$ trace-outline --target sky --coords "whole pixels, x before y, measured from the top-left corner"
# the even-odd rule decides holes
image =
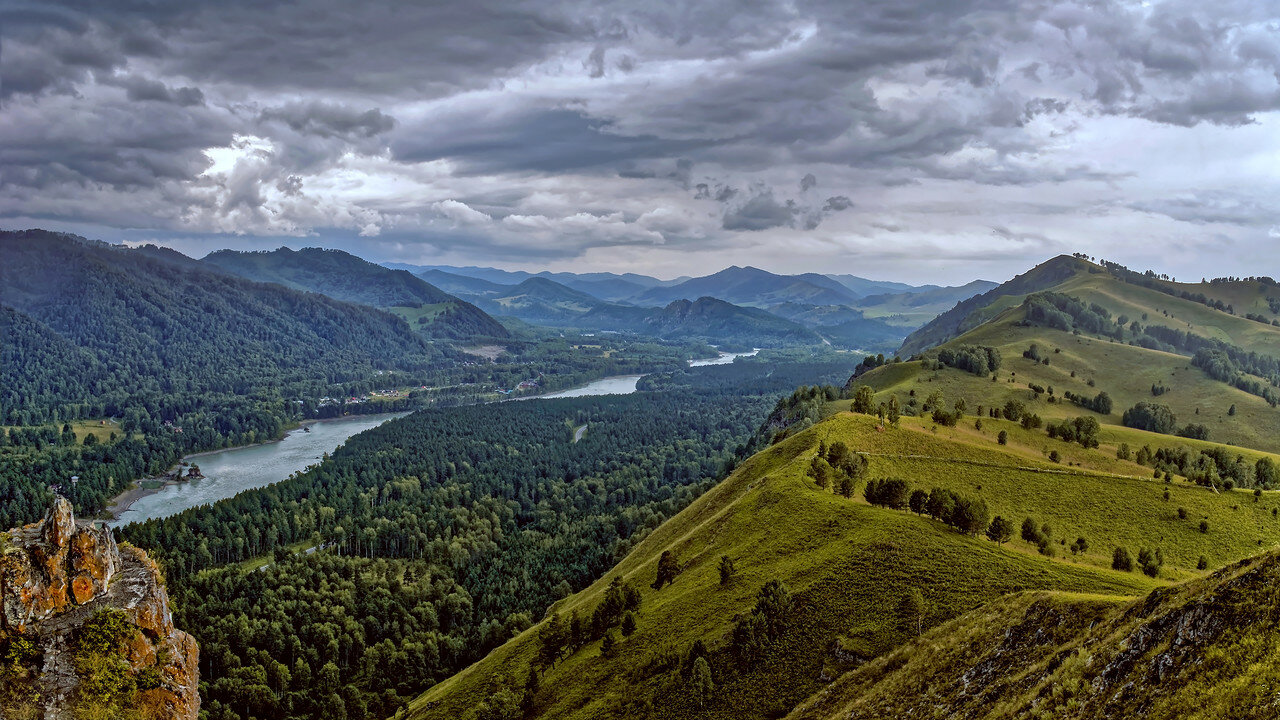
[[[375,261],[581,271],[643,272],[666,278],[749,264],[778,272],[827,272],[915,282],[1002,280],[1059,253],[1082,252],[1185,279],[1280,272],[1280,0],[1038,2],[1034,0],[633,1],[522,0],[469,2],[203,0],[6,0],[0,4],[0,228],[54,228],[108,241],[164,244],[197,257],[219,248],[338,247]]]

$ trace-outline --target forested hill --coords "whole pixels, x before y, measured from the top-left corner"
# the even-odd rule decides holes
[[[395,270],[374,264],[343,251],[308,247],[297,251],[283,247],[269,252],[244,252],[223,249],[206,256],[203,260],[235,275],[260,282],[276,283],[293,289],[320,293],[338,300],[382,308],[395,307],[416,308],[438,306],[421,328],[434,336],[463,339],[476,336],[507,337],[509,333],[503,326],[478,308],[440,289],[404,270]]]
[[[13,309],[5,311],[6,342],[1,417],[6,424],[29,424],[122,414],[128,408],[144,404],[163,419],[207,405],[214,396],[268,395],[275,398],[319,397],[334,391],[333,384],[367,381],[381,371],[429,372],[440,353],[395,316],[373,309],[167,261],[156,255],[56,233],[37,231],[0,232],[0,304]]]

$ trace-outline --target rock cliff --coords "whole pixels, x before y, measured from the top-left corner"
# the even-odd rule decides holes
[[[128,545],[119,548],[107,528],[75,520],[70,504],[60,497],[42,521],[9,532],[0,552],[0,717],[19,716],[55,720],[75,717],[78,710],[93,709],[107,717],[133,717],[171,720],[196,720],[200,703],[198,692],[198,645],[192,637],[174,627],[159,567],[143,551]]]

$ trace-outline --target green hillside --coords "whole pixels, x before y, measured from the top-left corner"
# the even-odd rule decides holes
[[[858,377],[857,382],[872,386],[886,403],[893,393],[905,407],[912,389],[922,394],[918,402],[937,389],[949,398],[998,408],[1011,399],[1024,402],[1031,411],[1048,419],[1097,413],[1062,399],[1067,393],[1091,398],[1104,391],[1113,400],[1111,413],[1096,416],[1105,425],[1121,425],[1123,412],[1141,401],[1168,406],[1180,427],[1203,425],[1210,440],[1266,450],[1280,450],[1280,415],[1273,405],[1280,397],[1280,327],[1210,307],[1205,302],[1181,297],[1209,289],[1242,304],[1247,296],[1257,300],[1248,312],[1272,314],[1265,299],[1280,289],[1265,281],[1234,281],[1179,286],[1159,280],[1169,293],[1134,283],[1133,279],[1077,258],[1058,258],[984,296],[990,305],[967,308],[969,314],[961,319],[942,317],[907,340],[904,351],[925,337],[933,338],[964,328],[938,348],[923,352],[924,361],[888,364]],[[955,368],[939,369],[933,361],[944,348],[954,351],[966,347],[993,347],[1002,355],[997,382]],[[1089,307],[1081,316],[1064,318],[1042,298]],[[1204,363],[1205,356],[1232,356],[1222,362]],[[1011,293],[1034,286],[1040,295]],[[1052,285],[1026,280],[1053,277]],[[1075,268],[1065,275],[1062,267]]]
[[[1109,597],[1054,593],[1025,593],[1005,598],[941,626],[896,651],[849,673],[787,717],[791,720],[869,720],[894,717],[936,717],[938,708],[956,720],[1017,717],[1082,719],[1128,717],[1170,720],[1273,717],[1275,687],[1280,681],[1273,631],[1277,608],[1276,585],[1280,580],[1280,555],[1271,553],[1224,569],[1207,578],[1126,602]]]
[[[900,607],[904,592],[918,587],[924,599],[923,625],[935,625],[1015,591],[1054,590],[1122,597],[1144,593],[1155,584],[1197,575],[1201,555],[1212,569],[1280,543],[1279,499],[1267,493],[1257,502],[1245,491],[1217,493],[1185,483],[1152,480],[1149,468],[1116,459],[1109,447],[1073,450],[1060,464],[1045,459],[1030,432],[999,446],[995,437],[1000,429],[1022,430],[1010,421],[985,421],[983,429],[938,428],[916,417],[879,431],[874,417],[841,413],[752,457],[733,475],[653,533],[624,560],[592,586],[552,607],[563,621],[576,611],[586,619],[602,604],[613,578],[620,576],[641,594],[634,635],[616,638],[615,657],[601,657],[601,641],[590,641],[546,670],[534,699],[537,718],[677,717],[697,710],[698,695],[681,669],[695,640],[703,642],[716,689],[703,712],[710,717],[773,717],[787,712],[841,671],[888,652],[915,634],[902,628]],[[1003,545],[959,533],[938,522],[906,511],[877,507],[819,488],[806,473],[820,443],[844,442],[868,458],[867,478],[902,477],[915,489],[945,488],[985,501],[991,512],[1020,524],[1027,515],[1050,527],[1049,558],[1018,537]],[[510,695],[520,697],[546,621],[430,691],[413,706],[409,717],[455,717],[483,701],[497,707]],[[734,620],[751,614],[762,586],[774,578],[788,585],[792,597],[785,628],[754,663],[745,661],[735,652]],[[1109,568],[1117,545],[1133,553],[1160,548],[1164,561],[1157,580]],[[684,568],[673,584],[657,591],[651,587],[660,555],[670,549]],[[718,565],[722,554],[734,559],[740,575],[721,586]],[[1089,549],[1075,555],[1067,546],[1085,536]]]
[[[412,327],[433,337],[452,339],[469,339],[477,336],[504,338],[509,333],[502,325],[473,305],[445,292],[405,270],[392,270],[339,250],[306,248],[297,251],[283,247],[273,251],[247,252],[220,250],[205,257],[203,261],[235,275],[260,282],[274,283],[297,290],[316,292],[339,300],[375,307],[393,309],[410,321]],[[421,308],[433,308],[429,313],[412,313]]]

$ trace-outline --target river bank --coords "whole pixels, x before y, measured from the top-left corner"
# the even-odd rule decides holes
[[[163,476],[140,479],[114,498],[102,514],[112,527],[175,514],[189,508],[231,497],[242,491],[278,482],[320,460],[324,454],[333,451],[353,435],[408,412],[372,415],[351,415],[338,418],[305,420],[287,430],[282,437],[262,443],[200,452],[185,456]],[[642,374],[603,377],[578,387],[542,394],[513,398],[509,400],[535,400],[635,393]],[[716,358],[688,360],[689,367],[728,364],[740,357],[753,357],[759,350],[738,353],[720,352]],[[176,470],[193,462],[200,466],[203,477],[190,480],[171,480]],[[573,441],[580,441],[586,429],[580,428]]]
[[[192,507],[230,497],[241,491],[278,482],[320,460],[324,454],[334,450],[355,434],[406,414],[402,412],[307,420],[293,427],[280,438],[261,443],[201,452],[185,456],[163,476],[138,480],[128,489],[115,497],[104,512],[109,524],[114,527],[155,517],[164,517]],[[203,477],[178,481],[169,478],[183,463],[199,465]]]

